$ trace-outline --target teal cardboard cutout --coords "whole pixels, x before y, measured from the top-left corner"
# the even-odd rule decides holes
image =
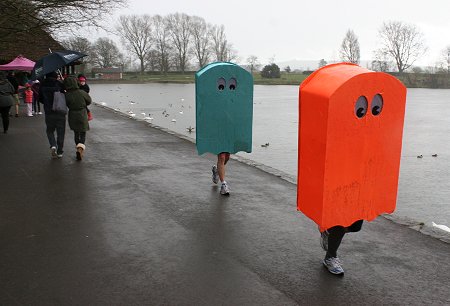
[[[235,64],[227,62],[218,62],[207,65],[195,74],[196,95],[196,144],[198,152],[200,155],[206,152],[217,154],[224,152],[235,153],[240,151],[244,151],[250,153],[252,149],[252,127],[253,105],[253,79],[251,74],[241,67]]]

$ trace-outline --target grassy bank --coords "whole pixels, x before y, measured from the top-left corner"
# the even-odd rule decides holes
[[[163,75],[156,73],[147,73],[142,75],[138,73],[123,73],[123,80],[90,80],[91,83],[149,83],[153,82],[158,83],[178,83],[180,84],[195,83],[195,72],[187,72],[183,74],[178,72],[170,72],[169,74]],[[405,73],[401,75],[391,73],[396,77],[402,81],[408,88],[437,88],[450,89],[450,75],[446,74]],[[261,77],[260,73],[253,73],[254,84],[259,85],[299,85],[309,75],[301,73],[282,73],[280,78],[269,79]]]

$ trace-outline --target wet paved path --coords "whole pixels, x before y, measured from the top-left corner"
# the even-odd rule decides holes
[[[368,305],[450,305],[450,245],[382,218],[370,223],[365,222],[362,232],[346,236],[340,250],[346,273],[343,278],[332,276],[322,266],[323,252],[319,244],[319,235],[314,223],[295,210],[296,186],[256,168],[231,160],[228,169],[228,180],[233,194],[229,197],[220,196],[218,188],[210,182],[210,168],[214,161],[213,155],[198,156],[192,143],[100,107],[92,106],[95,118],[88,133],[85,160],[76,162],[72,131],[67,129],[64,158],[51,160],[44,130],[43,116],[11,118],[10,133],[0,135],[0,305]]]

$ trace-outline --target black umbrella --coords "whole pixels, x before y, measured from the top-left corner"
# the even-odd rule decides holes
[[[49,73],[57,70],[83,57],[88,55],[75,51],[65,50],[61,51],[53,52],[43,57],[36,61],[34,68],[33,68],[31,77],[34,79],[40,78]]]

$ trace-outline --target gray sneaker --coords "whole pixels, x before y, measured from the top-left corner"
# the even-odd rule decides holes
[[[57,158],[57,150],[55,146],[54,146],[52,147],[51,148],[51,154],[52,158]]]
[[[230,190],[226,182],[223,182],[221,186],[220,194],[224,195],[228,195],[230,194]]]
[[[335,257],[331,257],[323,260],[323,265],[327,268],[329,272],[335,275],[343,275],[344,273],[344,271],[341,265],[342,264],[339,259],[340,258]]]
[[[326,229],[325,231],[321,232],[321,240],[320,240],[322,248],[326,251],[328,251],[328,241],[329,233]]]
[[[214,165],[212,167],[212,180],[214,184],[217,184],[219,180],[218,172],[217,167],[218,166]]]

